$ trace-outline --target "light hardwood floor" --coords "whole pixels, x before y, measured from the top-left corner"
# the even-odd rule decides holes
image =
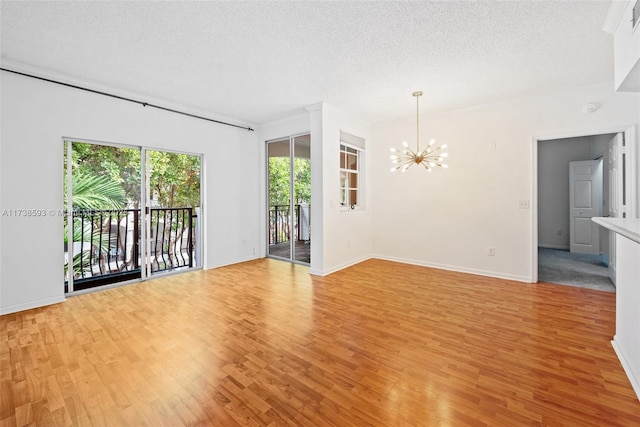
[[[609,342],[614,334],[615,294],[558,285],[522,283],[371,260],[323,278],[310,276],[306,267],[265,259],[207,271],[198,271],[71,298],[65,303],[0,317],[0,425],[159,426],[203,425],[470,426],[562,425],[567,426],[640,426],[640,405]]]

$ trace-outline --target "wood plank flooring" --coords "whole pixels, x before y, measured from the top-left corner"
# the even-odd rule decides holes
[[[367,261],[324,278],[310,276],[306,267],[265,259],[207,271],[198,271],[71,298],[65,303],[0,317],[0,426],[76,425],[81,426],[186,426],[199,425],[230,426],[406,426],[640,426],[640,405],[609,343],[614,333],[615,294],[551,284],[527,284],[376,260]]]

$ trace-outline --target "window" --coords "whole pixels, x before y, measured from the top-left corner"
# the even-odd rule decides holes
[[[351,135],[341,131],[340,158],[340,184],[341,206],[353,208],[363,205],[364,200],[362,192],[364,175],[363,173],[364,147],[364,139]]]
[[[341,206],[358,206],[358,186],[359,164],[359,155],[358,150],[342,144],[340,146],[340,164]]]

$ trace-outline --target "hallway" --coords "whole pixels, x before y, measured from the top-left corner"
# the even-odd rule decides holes
[[[611,292],[615,292],[615,287],[608,277],[608,269],[601,256],[571,253],[567,250],[563,250],[544,248],[539,248],[538,251],[539,258],[538,277],[539,282],[543,282],[561,284]]]

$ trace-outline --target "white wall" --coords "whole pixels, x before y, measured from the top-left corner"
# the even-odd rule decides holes
[[[570,138],[542,141],[538,142],[538,246],[560,249],[569,249],[570,245],[569,180],[569,161],[592,160],[592,140],[590,136]]]
[[[362,209],[354,211],[342,208],[340,204],[339,159],[340,130],[364,138],[368,145],[371,139],[371,124],[325,103],[319,103],[308,107],[306,113],[296,115],[259,126],[258,131],[261,143],[273,139],[307,132],[311,134],[312,191],[311,214],[311,259],[310,274],[325,275],[370,257],[372,252],[372,191],[369,187],[365,189],[365,205]],[[264,146],[261,150],[262,165],[261,172],[263,193],[261,197],[263,206],[262,218],[266,216],[266,172]],[[371,152],[366,150],[364,178],[366,183],[370,181]],[[263,229],[262,236],[266,235],[266,221],[262,223]],[[263,249],[267,242],[263,237]]]
[[[615,84],[617,90],[626,91],[640,91],[640,32],[639,27],[632,28],[633,7],[636,1],[628,1],[622,17],[614,34]]]
[[[549,93],[463,110],[421,117],[421,133],[425,141],[432,137],[449,144],[449,168],[428,173],[418,168],[411,168],[405,173],[390,174],[389,147],[398,146],[404,138],[415,144],[415,116],[374,127],[373,158],[374,215],[373,220],[374,252],[378,257],[425,265],[525,281],[533,281],[534,212],[537,207],[534,192],[536,158],[534,140],[603,133],[624,129],[638,122],[640,115],[640,94],[614,92],[609,84]],[[583,113],[582,106],[588,102],[598,102],[601,106],[594,114]],[[519,209],[519,200],[529,200],[531,209]],[[487,256],[488,246],[495,247],[495,256]]]
[[[637,396],[640,400],[640,335],[638,327],[640,323],[640,288],[637,281],[640,276],[640,265],[638,261],[640,257],[640,243],[631,240],[623,235],[617,234],[616,239],[617,272],[616,289],[616,327],[615,334],[612,344]]]
[[[328,104],[324,103],[322,110],[323,158],[323,184],[324,204],[323,211],[324,261],[322,270],[319,274],[328,274],[371,257],[373,250],[373,241],[372,234],[374,197],[377,193],[371,184],[372,176],[372,128],[369,123]],[[360,173],[360,180],[364,188],[364,203],[361,208],[354,210],[340,206],[340,157],[340,130],[365,139],[365,160]]]
[[[204,155],[204,214],[205,218],[204,267],[209,268],[254,258],[253,249],[259,246],[259,222],[255,212],[259,209],[259,175],[246,172],[260,169],[257,133],[178,115],[74,89],[2,72],[1,77],[1,179],[0,206],[4,209],[62,209],[63,146],[61,138],[66,137],[200,153]],[[63,256],[63,218],[58,216],[32,218],[3,216],[0,225],[1,240],[0,247],[0,314],[62,301],[64,297]]]

